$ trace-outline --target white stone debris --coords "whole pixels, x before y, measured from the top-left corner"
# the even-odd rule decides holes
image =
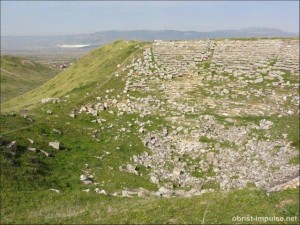
[[[56,141],[52,142],[49,142],[49,146],[50,146],[57,150],[60,150],[61,145],[60,142]]]
[[[115,138],[128,134],[137,135],[141,140],[146,150],[139,154],[133,153],[126,164],[120,165],[119,171],[140,175],[139,170],[140,166],[147,169],[147,179],[157,185],[158,191],[152,192],[146,190],[125,188],[120,192],[116,192],[112,195],[125,197],[138,196],[158,196],[163,197],[182,196],[187,197],[212,192],[217,189],[226,190],[246,187],[250,182],[267,191],[278,189],[276,185],[288,182],[299,175],[299,168],[289,163],[291,159],[300,155],[291,144],[287,134],[282,134],[282,138],[272,137],[277,127],[276,121],[299,113],[298,79],[299,75],[299,40],[265,39],[252,40],[210,40],[188,41],[155,41],[147,46],[140,56],[135,56],[128,65],[118,65],[117,70],[113,75],[119,77],[125,84],[124,88],[117,94],[114,89],[107,89],[102,96],[95,95],[93,100],[72,111],[92,115],[92,121],[101,131],[117,129],[119,133]],[[112,112],[111,116],[119,118],[129,115],[137,115],[135,119],[121,125],[103,120],[104,111]],[[157,124],[159,117],[164,118],[164,123],[152,130],[147,128]],[[211,188],[205,188],[206,183],[213,184]],[[256,118],[261,118],[258,123]]]
[[[42,99],[41,102],[42,103],[48,103],[49,102],[56,103],[60,102],[60,99],[58,98],[44,98],[46,99]]]

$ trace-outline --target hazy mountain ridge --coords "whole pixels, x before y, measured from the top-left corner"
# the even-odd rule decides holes
[[[78,49],[75,51],[86,52],[97,47],[119,39],[130,40],[152,41],[153,40],[184,40],[207,39],[230,38],[249,38],[262,37],[266,38],[275,37],[299,37],[299,34],[295,33],[285,32],[278,29],[268,28],[245,28],[247,29],[231,30],[218,30],[210,32],[185,31],[171,30],[160,30],[156,31],[148,30],[143,30],[123,31],[117,30],[103,31],[90,34],[47,36],[1,36],[1,47],[2,53],[7,53],[26,54],[30,52],[47,51],[46,53],[50,53],[59,51],[59,53],[74,51],[74,49],[63,49],[57,45],[69,44],[70,45],[85,44],[89,45],[89,47]]]

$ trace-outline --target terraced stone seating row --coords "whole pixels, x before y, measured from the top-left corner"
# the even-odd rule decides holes
[[[253,75],[258,71],[259,72],[266,73],[272,70],[277,71],[288,71],[294,74],[299,74],[299,42],[296,40],[287,41],[283,40],[266,40],[248,41],[226,40],[218,41],[202,40],[200,41],[176,41],[172,42],[164,41],[157,41],[153,43],[151,51],[150,47],[144,54],[145,60],[154,60],[156,64],[161,70],[173,75],[176,76],[187,74],[189,70],[194,69],[202,62],[210,63],[210,70],[219,73],[225,72],[232,73],[237,71],[241,74],[246,73]]]

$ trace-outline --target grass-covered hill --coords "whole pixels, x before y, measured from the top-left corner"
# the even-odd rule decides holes
[[[5,56],[1,56],[1,103],[5,102],[15,97],[23,94],[27,92],[36,88],[44,83],[49,80],[59,72],[56,70],[47,66],[34,61],[19,57],[11,56],[3,55]]]
[[[121,47],[113,47],[110,45],[105,46],[92,52],[84,57],[68,69],[62,72],[57,76],[50,80],[48,82],[34,90],[5,103],[2,108],[3,112],[14,110],[19,110],[23,108],[27,108],[39,102],[41,99],[49,97],[60,97],[73,90],[78,89],[100,82],[102,83],[110,78],[111,73],[115,71],[117,58],[119,62],[123,62],[132,52],[137,50],[133,47],[126,50],[121,49],[124,43],[117,43]]]
[[[189,197],[160,197],[150,194],[158,191],[158,186],[149,179],[152,175],[151,167],[140,165],[136,168],[129,170],[135,156],[151,152],[145,145],[142,135],[159,132],[166,126],[169,131],[174,129],[168,120],[172,115],[164,109],[164,104],[151,112],[136,113],[134,106],[130,113],[123,112],[117,107],[117,103],[123,104],[155,97],[163,102],[164,95],[156,89],[150,89],[147,94],[138,90],[127,92],[128,81],[133,75],[130,64],[135,63],[138,67],[138,60],[151,43],[118,41],[93,51],[85,56],[75,64],[36,89],[8,101],[1,105],[1,132],[3,144],[0,149],[1,169],[1,223],[6,224],[59,224],[114,224],[171,223],[175,224],[190,223],[194,224],[233,223],[232,217],[249,215],[268,216],[299,216],[299,189],[293,189],[269,193],[250,183],[244,188],[224,191],[215,182],[208,182],[203,185],[202,195]],[[297,146],[297,116],[280,118],[266,117],[275,123],[288,125],[285,127],[275,127],[272,132],[284,132]],[[257,123],[261,118],[253,117],[232,118],[238,124]],[[99,112],[85,113],[97,102],[104,102]],[[128,193],[135,190],[141,190],[141,196],[121,197],[125,190]],[[202,139],[203,145],[214,146],[216,141],[208,138]],[[61,142],[60,150],[53,149],[48,142]],[[59,98],[58,102],[40,103],[44,98]],[[204,115],[186,115],[186,119],[195,119]],[[185,154],[181,159],[196,163]],[[6,146],[13,141],[17,142],[16,148]],[[88,184],[84,184],[82,175],[88,176]],[[183,189],[174,181],[174,190]],[[231,148],[231,142],[221,143],[227,148]],[[137,87],[144,86],[131,81]],[[217,117],[219,121],[224,121],[224,117]],[[174,82],[180,81],[181,78],[174,78]],[[145,109],[152,103],[145,104]],[[206,174],[198,174],[200,178]],[[210,169],[207,174],[213,174]],[[201,90],[195,94],[202,94]],[[250,224],[246,221],[241,223]]]

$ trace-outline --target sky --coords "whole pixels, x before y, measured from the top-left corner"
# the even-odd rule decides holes
[[[163,30],[167,29],[171,30],[192,31],[208,31],[234,29],[240,29],[254,27],[276,28],[289,32],[299,32],[299,1],[1,1],[1,35],[5,36],[9,35],[20,36],[45,35],[59,35],[93,33],[108,30]]]

